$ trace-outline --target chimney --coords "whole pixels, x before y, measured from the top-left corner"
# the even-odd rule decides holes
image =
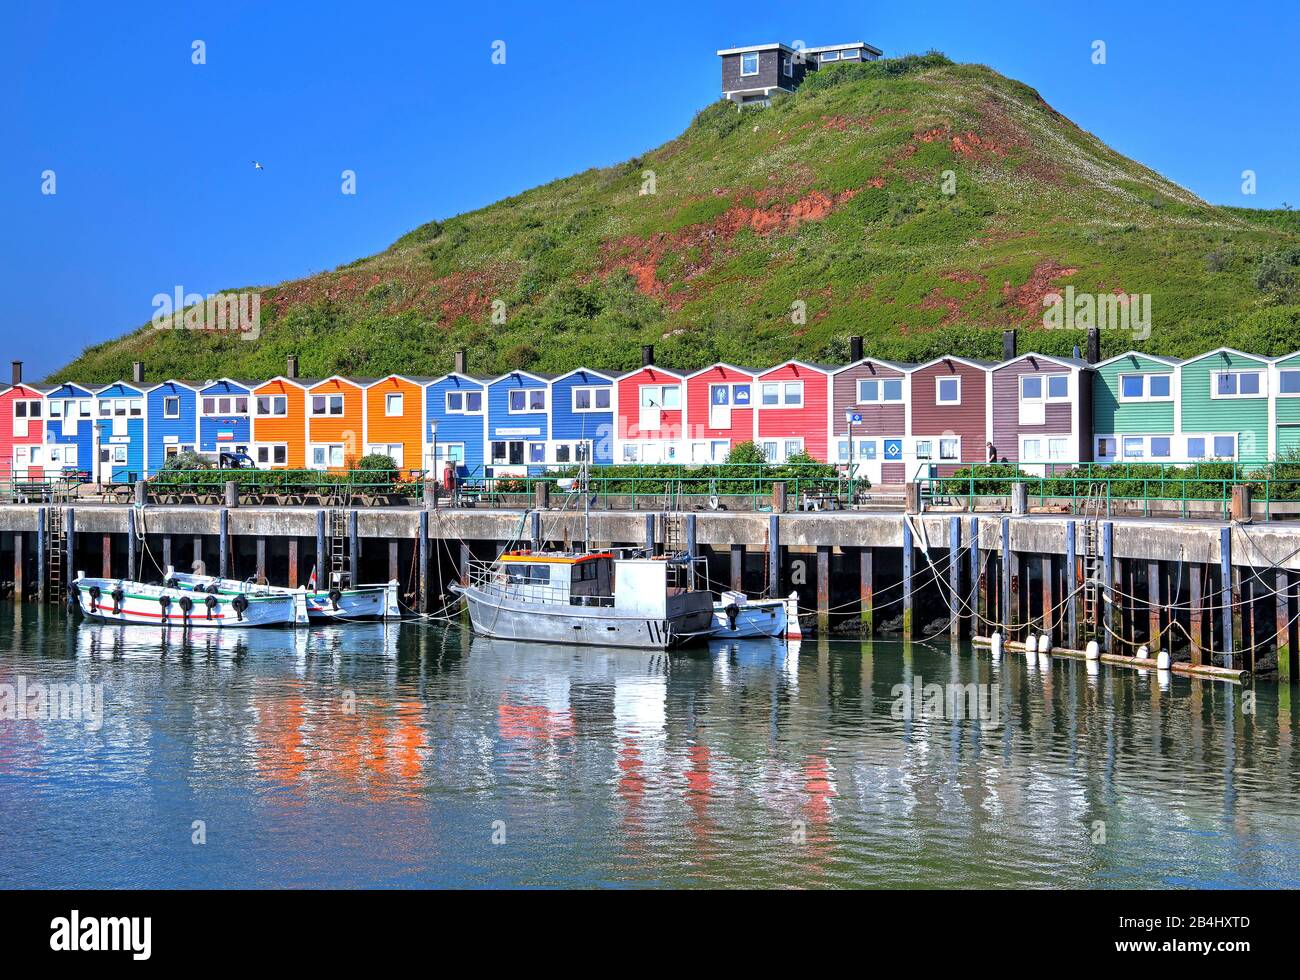
[[[22,372],[23,362],[19,360],[11,361],[12,377],[12,385],[16,386],[22,383]]]
[[[142,384],[144,381],[144,362],[138,360],[133,362],[132,371],[132,379],[135,384]]]
[[[1015,359],[1017,355],[1017,332],[1014,330],[1008,330],[1003,332],[1003,360],[1007,361]]]
[[[1086,359],[1089,364],[1097,364],[1101,360],[1100,345],[1100,336],[1098,327],[1093,327],[1088,329],[1086,348]]]
[[[454,356],[454,372],[459,375],[467,375],[467,352],[464,350],[457,350]]]
[[[290,379],[298,379],[298,355],[288,355],[286,362],[286,377]]]
[[[654,345],[642,345],[642,367],[650,366],[654,364]]]
[[[849,338],[850,348],[850,352],[849,359],[850,363],[856,363],[862,360],[864,355],[863,350],[863,338],[860,336],[852,336]]]

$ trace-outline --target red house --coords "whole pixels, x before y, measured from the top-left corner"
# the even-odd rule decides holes
[[[615,463],[687,462],[684,426],[685,379],[682,373],[649,364],[617,379],[616,440]]]
[[[819,461],[828,462],[827,434],[829,423],[831,373],[836,369],[789,360],[780,366],[758,374],[756,380],[756,441],[771,462],[782,462],[799,453],[807,453]]]
[[[736,444],[753,440],[755,435],[755,411],[753,405],[754,373],[730,365],[719,363],[686,376],[686,433],[689,444],[687,460],[693,463],[724,463],[730,451]]]
[[[989,390],[990,364],[949,355],[918,366],[911,373],[911,439],[907,448],[909,476],[927,464],[937,476],[950,476],[961,467],[988,462],[988,430],[990,411]]]
[[[41,391],[21,383],[19,366],[15,364],[15,380],[13,385],[0,394],[0,479],[20,478],[40,478],[45,465],[45,450],[44,399]]]

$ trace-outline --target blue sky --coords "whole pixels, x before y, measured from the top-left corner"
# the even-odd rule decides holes
[[[343,3],[58,3],[6,4],[0,15],[0,121],[5,137],[0,167],[0,285],[7,303],[3,324],[4,355],[27,361],[27,377],[38,378],[91,344],[149,320],[155,293],[204,292],[294,278],[376,252],[421,222],[469,210],[556,177],[629,158],[677,135],[720,90],[716,48],[772,40],[818,44],[864,39],[894,54],[937,48],[958,61],[981,62],[1037,88],[1050,104],[1118,149],[1216,203],[1264,207],[1300,202],[1300,104],[1294,95],[1300,5],[1282,1],[1245,7],[1204,0],[1046,4],[1040,2],[806,3],[739,6],[733,3]],[[339,192],[344,169],[357,172],[356,196]],[[1258,195],[1243,197],[1241,173],[1258,174]],[[56,172],[57,194],[40,193],[44,170]],[[206,65],[190,63],[195,39],[206,42]],[[1091,63],[1095,40],[1106,41],[1106,65]],[[506,64],[490,61],[496,40],[506,42]]]

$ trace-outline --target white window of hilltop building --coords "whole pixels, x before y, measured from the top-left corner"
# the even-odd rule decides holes
[[[749,52],[741,55],[741,75],[746,76],[757,75],[759,71],[759,54],[756,52]]]

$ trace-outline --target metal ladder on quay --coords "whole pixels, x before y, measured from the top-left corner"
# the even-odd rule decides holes
[[[1101,543],[1100,509],[1104,499],[1098,493],[1099,484],[1091,484],[1084,504],[1081,525],[1080,559],[1083,567],[1082,590],[1082,607],[1084,628],[1087,635],[1099,636],[1102,628],[1104,573]]]
[[[53,506],[48,509],[47,520],[47,576],[48,596],[50,600],[57,603],[63,599],[64,570],[63,565],[67,539],[64,507],[60,506]]]
[[[345,509],[336,507],[329,510],[330,550],[330,577],[328,581],[329,588],[333,588],[335,583],[345,580],[348,569],[348,557],[347,553],[348,541],[347,514]]]

